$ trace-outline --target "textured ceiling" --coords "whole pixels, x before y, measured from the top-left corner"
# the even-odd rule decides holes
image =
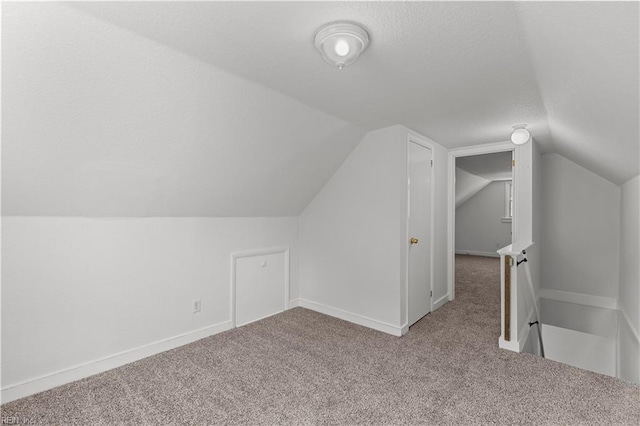
[[[370,129],[402,123],[449,147],[505,140],[513,123],[527,122],[537,129],[546,127],[544,108],[515,7],[511,3],[416,2],[287,2],[137,3],[95,3],[77,4],[83,11],[175,48],[216,66],[279,91],[308,104]],[[324,23],[342,19],[360,22],[371,34],[371,45],[357,63],[341,71],[324,64],[313,44],[314,31]]]
[[[218,2],[210,3],[94,3],[77,5],[87,12],[257,82],[368,129],[402,123],[450,148],[508,139],[511,124],[526,123],[545,152],[557,152],[619,184],[639,173],[639,51],[639,4],[635,2]],[[324,64],[312,45],[313,32],[322,24],[344,18],[362,23],[371,34],[371,46],[355,65],[339,72]]]
[[[639,174],[640,150],[640,2],[566,2],[552,3],[524,2],[517,4],[521,10],[523,28],[545,109],[550,134],[544,138],[536,137],[548,151],[556,152],[616,183],[620,184]]]
[[[511,124],[526,123],[545,152],[557,152],[618,184],[639,173],[639,86],[638,3],[472,2],[172,2],[6,3],[2,4],[3,212],[9,214],[124,216],[249,216],[298,214],[368,130],[401,123],[451,148],[508,139]],[[325,64],[311,43],[315,29],[324,23],[341,19],[359,21],[371,32],[371,46],[357,63],[339,72]]]

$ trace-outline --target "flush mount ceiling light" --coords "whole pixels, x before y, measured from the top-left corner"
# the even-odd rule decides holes
[[[513,144],[520,145],[525,144],[531,137],[530,132],[526,128],[526,124],[519,124],[513,126],[513,131],[511,135],[511,140]]]
[[[319,28],[315,36],[315,46],[320,52],[327,63],[340,69],[355,62],[359,56],[367,47],[369,43],[369,34],[361,27],[353,23],[341,21],[327,24]]]

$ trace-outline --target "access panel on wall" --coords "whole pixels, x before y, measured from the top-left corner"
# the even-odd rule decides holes
[[[259,320],[283,311],[288,308],[288,259],[289,253],[287,248],[233,254],[234,297],[235,325],[240,326]]]

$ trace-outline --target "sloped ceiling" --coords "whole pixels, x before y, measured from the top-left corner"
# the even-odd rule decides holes
[[[182,53],[58,3],[4,4],[2,16],[2,206],[4,215],[77,216],[296,216],[311,200],[364,134],[364,129],[256,83],[241,78]]]
[[[638,125],[639,53],[638,3],[472,2],[157,2],[99,2],[63,4],[3,4],[3,209],[6,214],[163,215],[293,215],[299,213],[367,130],[401,123],[451,148],[507,139],[511,125],[526,122],[544,152],[557,152],[618,184],[638,174],[640,131]],[[342,19],[361,22],[371,33],[371,46],[356,64],[341,71],[326,66],[312,45],[313,32],[324,23]]]
[[[615,183],[620,184],[639,174],[640,150],[640,2],[564,2],[560,3],[524,2],[518,4],[523,29],[534,68],[547,119],[549,134],[546,138],[538,138],[546,150],[558,153]]]
[[[456,167],[464,170],[472,174],[491,181],[502,180],[507,180],[512,178],[512,151],[502,152],[461,157],[456,158]]]
[[[489,184],[494,181],[510,180],[513,176],[512,169],[512,151],[461,157],[456,158],[455,202],[456,208],[463,204]]]
[[[475,195],[492,182],[491,180],[475,175],[457,167],[456,170],[455,195],[455,207],[457,208],[473,197]]]

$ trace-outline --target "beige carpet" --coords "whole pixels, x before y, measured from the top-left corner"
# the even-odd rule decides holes
[[[496,348],[499,331],[499,268],[497,259],[456,256],[458,264],[457,299],[417,323],[404,338],[397,338],[300,308],[86,379],[2,406],[2,416],[18,416],[32,420],[34,424],[76,424],[99,425],[126,424],[478,424],[619,424],[638,425],[640,421],[640,388],[618,380],[526,354],[516,354]]]

